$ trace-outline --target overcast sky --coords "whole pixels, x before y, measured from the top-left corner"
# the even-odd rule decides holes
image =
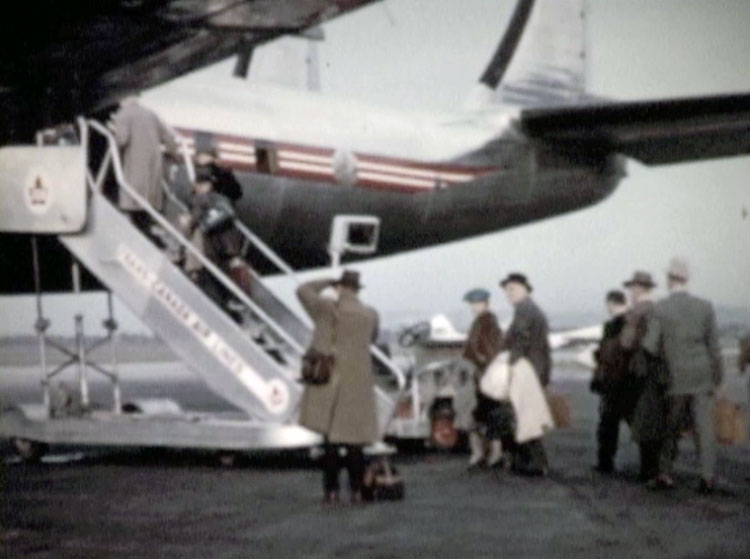
[[[469,316],[461,313],[461,296],[469,287],[480,286],[495,290],[494,306],[507,319],[511,312],[497,288],[497,280],[512,269],[527,272],[536,288],[535,297],[552,317],[601,311],[602,293],[620,284],[635,268],[649,270],[663,283],[663,270],[673,253],[687,256],[695,272],[693,291],[723,305],[750,308],[750,218],[742,220],[742,205],[750,209],[750,156],[706,162],[649,168],[630,161],[627,177],[610,199],[587,210],[479,238],[359,265],[368,287],[362,296],[392,320],[427,316],[443,310],[465,322]],[[325,25],[326,40],[320,47],[322,92],[405,109],[452,110],[460,105],[489,58],[513,3],[506,0],[389,0]],[[645,99],[750,90],[750,2],[743,0],[589,0],[588,5],[588,88],[591,93],[618,99]],[[22,316],[21,320],[2,319],[0,334],[31,332],[33,305],[28,298],[3,298],[3,316]],[[70,331],[74,305],[62,297],[47,299],[54,331]],[[203,79],[227,70],[227,64],[204,71]],[[137,321],[125,316],[123,322],[125,330],[138,330]]]

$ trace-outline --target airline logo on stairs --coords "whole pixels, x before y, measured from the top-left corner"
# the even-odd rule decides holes
[[[265,406],[271,413],[280,414],[286,410],[289,404],[289,394],[287,386],[281,380],[273,379],[267,381],[255,372],[216,332],[212,330],[190,306],[175,293],[126,246],[120,243],[116,252],[116,259],[133,278],[149,292],[153,299],[157,301],[187,328],[203,346],[211,352],[215,358],[236,376]]]

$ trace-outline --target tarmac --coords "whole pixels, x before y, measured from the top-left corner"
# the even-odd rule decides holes
[[[466,455],[414,448],[399,453],[394,460],[406,484],[406,500],[398,502],[328,507],[321,503],[321,474],[306,453],[261,453],[243,457],[230,468],[219,465],[215,455],[185,451],[146,450],[79,452],[52,455],[41,464],[21,464],[5,453],[0,480],[0,558],[234,558],[261,557],[452,558],[514,557],[533,558],[750,558],[750,452],[746,447],[721,447],[718,467],[721,487],[717,494],[704,496],[697,494],[698,468],[691,442],[684,441],[677,467],[677,488],[669,492],[650,492],[637,482],[637,449],[623,428],[617,475],[605,478],[592,472],[597,399],[588,392],[584,374],[559,374],[553,387],[568,398],[574,411],[573,426],[550,433],[545,439],[552,470],[547,478],[526,478],[494,471],[466,472]],[[212,407],[216,400],[191,379],[175,376],[155,386],[165,393],[176,393],[191,407]],[[3,396],[23,397],[30,390],[18,371],[0,377]],[[743,401],[748,393],[741,379],[733,376],[726,391]],[[150,385],[141,379],[123,387],[130,394],[148,390]]]

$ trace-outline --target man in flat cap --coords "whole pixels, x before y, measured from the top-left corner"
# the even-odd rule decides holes
[[[546,316],[529,295],[533,290],[526,276],[520,273],[511,273],[499,283],[503,289],[510,304],[514,306],[514,317],[503,342],[503,349],[510,351],[510,363],[514,364],[520,358],[526,358],[532,365],[542,386],[546,387],[550,381],[551,357],[548,336],[548,322]],[[534,475],[545,475],[548,469],[548,463],[545,451],[540,438],[518,445],[515,451],[514,468],[519,472]]]
[[[476,368],[476,406],[473,412],[475,425],[469,434],[470,455],[469,468],[479,467],[485,458],[485,442],[488,447],[485,465],[492,468],[500,463],[502,455],[501,430],[502,426],[498,424],[500,403],[482,394],[479,388],[479,382],[487,367],[500,351],[502,340],[502,332],[496,316],[489,308],[490,293],[486,290],[478,288],[470,291],[464,296],[464,301],[468,303],[475,317],[470,329],[464,350],[463,357],[472,363]]]
[[[668,404],[666,420],[667,437],[661,451],[659,485],[669,487],[674,484],[671,477],[676,448],[686,413],[690,411],[697,432],[701,467],[700,493],[710,493],[714,488],[715,449],[716,445],[713,416],[713,396],[722,381],[723,375],[721,356],[714,309],[711,303],[690,294],[686,289],[690,276],[688,264],[683,258],[673,258],[666,273],[669,295],[656,305],[654,328],[647,333],[644,344],[649,351],[662,355],[669,371]]]
[[[655,486],[659,477],[659,458],[665,436],[666,392],[668,378],[664,364],[658,357],[647,351],[644,346],[644,339],[648,331],[654,328],[655,321],[654,314],[655,305],[652,299],[652,292],[656,285],[650,273],[643,271],[636,271],[631,278],[623,283],[628,291],[631,303],[620,338],[620,343],[628,358],[628,374],[634,384],[637,397],[631,427],[634,438],[639,443],[640,455],[640,478],[650,486]]]
[[[339,472],[343,464],[348,471],[352,503],[360,503],[362,498],[361,491],[364,472],[363,446],[373,443],[379,438],[376,414],[370,347],[378,334],[378,312],[359,301],[358,293],[362,286],[358,272],[345,270],[340,279],[306,282],[297,289],[297,297],[315,323],[311,346],[317,353],[334,356],[334,363],[330,378],[326,384],[306,386],[300,404],[300,424],[325,436],[325,451],[322,460],[324,476],[324,502],[333,504],[339,500]],[[338,295],[337,301],[321,294],[328,288],[334,288]]]

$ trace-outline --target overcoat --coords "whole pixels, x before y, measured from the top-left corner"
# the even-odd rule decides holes
[[[683,291],[676,291],[657,303],[654,312],[655,320],[644,337],[643,344],[646,350],[655,355],[660,355],[665,360],[669,375],[669,393],[673,395],[707,393],[712,391],[722,382],[723,372],[722,361],[714,310],[710,303]]]
[[[501,350],[502,338],[502,332],[500,328],[496,317],[494,313],[488,311],[482,313],[476,317],[472,324],[469,332],[464,350],[463,357],[473,363],[479,371],[483,371]]]
[[[548,337],[548,322],[542,310],[528,297],[516,305],[513,320],[503,342],[503,348],[510,351],[511,364],[523,357],[529,360],[538,376],[542,386],[546,386],[550,381],[551,365],[551,358]]]
[[[297,297],[315,323],[311,347],[322,353],[334,353],[335,361],[330,381],[322,386],[306,385],[300,404],[300,424],[327,437],[330,443],[362,445],[374,443],[379,437],[376,414],[370,346],[377,334],[379,316],[375,310],[362,304],[354,293],[344,291],[337,302],[324,296],[320,293],[332,284],[329,280],[307,282],[298,288]]]
[[[628,373],[636,384],[637,398],[631,427],[634,439],[641,444],[649,442],[662,440],[666,434],[667,396],[668,376],[666,367],[662,359],[653,355],[644,348],[643,341],[648,331],[655,328],[654,303],[650,301],[642,301],[633,306],[626,316],[626,322],[620,337],[622,346],[629,354]]]
[[[129,103],[121,107],[113,117],[116,141],[122,152],[122,161],[125,178],[132,187],[147,200],[150,205],[158,211],[162,211],[164,206],[164,194],[161,182],[163,175],[163,159],[161,147],[162,142],[170,153],[177,153],[177,147],[173,135],[155,113],[137,103]],[[119,207],[124,211],[142,210],[135,200],[124,191],[119,192]]]

